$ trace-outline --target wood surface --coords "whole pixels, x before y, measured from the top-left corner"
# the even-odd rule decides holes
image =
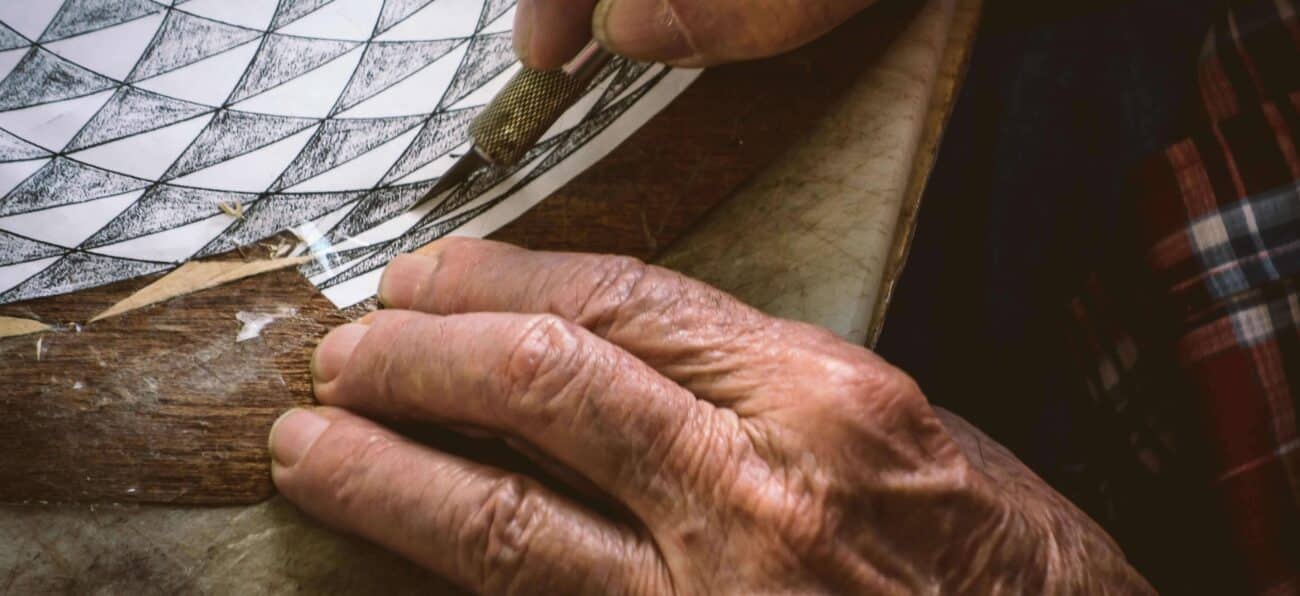
[[[0,473],[0,502],[137,502],[211,504],[252,503],[271,495],[265,439],[271,422],[284,409],[311,401],[307,362],[313,345],[330,328],[365,310],[365,306],[339,313],[294,270],[283,270],[186,296],[88,325],[87,320],[157,278],[132,280],[83,292],[0,307],[0,315],[40,320],[57,327],[46,334],[0,339]],[[597,165],[492,237],[534,248],[623,253],[650,259],[799,137],[809,124],[890,41],[919,5],[908,0],[884,0],[822,40],[782,57],[710,70],[670,106]],[[259,338],[236,344],[239,312],[274,313],[289,307],[295,312],[268,325]]]

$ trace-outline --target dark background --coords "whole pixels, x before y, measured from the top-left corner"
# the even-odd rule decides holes
[[[915,377],[932,401],[967,418],[1013,450],[1027,464],[1108,527],[1140,569],[1166,592],[1202,592],[1213,567],[1198,570],[1191,545],[1171,545],[1159,525],[1124,517],[1092,497],[1096,477],[1080,473],[1098,458],[1080,378],[1062,335],[1066,304],[1098,261],[1124,210],[1126,178],[1138,161],[1188,132],[1195,94],[1195,70],[1203,38],[1222,7],[1220,0],[988,1],[968,73],[926,191],[911,256],[891,305],[877,352]],[[1165,519],[1165,525],[1189,520]]]

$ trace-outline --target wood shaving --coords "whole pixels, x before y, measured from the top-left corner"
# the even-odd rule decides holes
[[[281,258],[286,256],[292,251],[294,244],[280,237],[277,243],[264,242],[258,243],[262,248],[267,251],[268,255],[273,258]]]
[[[10,317],[0,316],[0,338],[20,336],[50,330],[52,326],[33,320]]]
[[[282,258],[288,255],[294,249],[294,244],[284,240],[282,240],[277,246],[272,254],[273,257],[278,258]]]
[[[189,262],[150,285],[145,287],[92,318],[92,322],[115,316],[176,297],[225,284],[245,278],[309,262],[310,257],[300,257],[251,262],[233,261],[203,262]]]
[[[244,207],[240,201],[236,200],[229,203],[225,202],[219,202],[217,205],[222,212],[236,219],[240,220],[244,220]]]

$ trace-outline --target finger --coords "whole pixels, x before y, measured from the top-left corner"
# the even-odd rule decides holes
[[[702,437],[729,436],[713,418],[717,412],[633,357],[575,325],[553,316],[491,313],[442,317],[407,311],[384,310],[371,315],[368,326],[346,324],[327,335],[314,356],[315,393],[320,402],[380,418],[472,425],[525,441],[587,479],[648,522],[669,517],[684,494],[701,492],[694,479],[714,477],[727,462],[699,457],[715,448],[700,443]]]
[[[638,60],[663,62],[681,66],[700,66],[769,56],[795,48],[827,32],[873,2],[866,0],[601,0],[596,7],[592,22],[595,37],[609,50]]]
[[[273,480],[284,496],[315,518],[383,545],[475,592],[604,593],[628,592],[631,586],[662,586],[663,571],[651,545],[633,530],[613,524],[552,493],[527,478],[476,464],[411,443],[367,420],[334,408],[291,411],[278,420],[270,435]]]
[[[773,319],[708,285],[667,270],[624,257],[528,251],[502,243],[461,238],[447,238],[431,244],[412,255],[400,255],[387,267],[380,285],[380,297],[386,306],[442,314],[473,312],[551,313],[572,321],[633,354],[670,379],[704,399],[729,406],[771,383],[765,368],[780,366],[810,333],[805,327]]]
[[[591,39],[591,16],[596,0],[518,0],[513,33],[516,53],[524,64],[532,68],[545,70],[559,68],[575,56]]]

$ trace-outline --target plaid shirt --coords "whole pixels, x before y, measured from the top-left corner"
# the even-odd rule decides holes
[[[1145,553],[1133,558],[1146,573],[1194,579],[1155,581],[1168,589],[1238,593],[1300,593],[1300,434],[1297,423],[1300,376],[1300,26],[1300,0],[1244,0],[1230,2],[1206,42],[1199,66],[1199,101],[1195,130],[1148,160],[1134,178],[1133,218],[1116,225],[1114,257],[1093,275],[1070,305],[1073,338],[1094,403],[1089,406],[1102,417],[1110,473],[1096,473],[1093,488],[1105,503],[1098,517],[1116,531],[1121,543]],[[1167,565],[1161,570],[1143,568],[1143,559],[1158,560],[1162,552]]]

